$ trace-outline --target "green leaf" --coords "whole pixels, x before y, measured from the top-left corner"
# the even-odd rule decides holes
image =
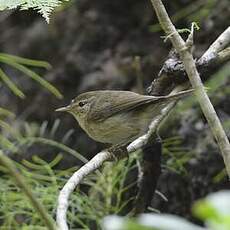
[[[45,88],[55,95],[56,97],[60,99],[63,98],[62,94],[59,92],[57,88],[56,88],[51,84],[36,73],[28,68],[28,67],[22,65],[16,62],[12,62],[12,60],[5,58],[0,57],[0,60],[5,63],[11,66],[12,66],[22,72],[29,77],[36,81],[40,84]]]
[[[53,146],[58,148],[74,156],[78,159],[82,161],[84,163],[88,162],[88,160],[86,158],[76,151],[61,143],[50,139],[39,137],[27,137],[27,138],[22,139],[21,144],[31,143],[29,144],[36,143],[41,143],[47,145]],[[0,123],[1,125],[1,121]]]
[[[50,64],[48,62],[39,60],[30,59],[17,56],[3,53],[0,53],[0,59],[1,57],[10,59],[14,62],[16,62],[20,64],[31,66],[38,67],[42,67],[47,69],[51,69],[52,68]]]
[[[218,219],[219,216],[217,212],[213,206],[208,202],[205,200],[199,200],[201,201],[197,201],[193,206],[193,210],[192,208],[193,214],[197,217],[198,217],[203,220],[210,219]]]
[[[25,96],[23,92],[18,88],[16,84],[12,81],[11,80],[3,71],[0,67],[0,78],[13,93],[17,96],[23,99],[25,98]]]
[[[11,117],[15,117],[15,114],[8,110],[4,108],[0,107],[0,117],[1,115],[4,116]]]
[[[22,138],[21,134],[20,134],[18,129],[16,129],[6,122],[2,120],[0,120],[0,126],[2,129],[3,130],[8,134],[9,134],[13,137],[18,140],[20,140],[20,138]]]
[[[6,149],[11,151],[12,152],[16,152],[18,150],[15,146],[13,142],[10,141],[2,135],[0,133],[0,145],[2,149]]]

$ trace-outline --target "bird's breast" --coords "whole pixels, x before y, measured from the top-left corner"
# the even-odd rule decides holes
[[[88,135],[96,141],[104,143],[117,144],[123,143],[128,141],[139,134],[140,130],[138,126],[135,125],[135,121],[132,121],[132,119],[127,118],[127,113],[120,113],[103,120],[104,121],[96,121],[86,122],[84,128]]]

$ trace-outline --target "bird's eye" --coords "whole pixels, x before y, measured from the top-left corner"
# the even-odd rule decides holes
[[[81,102],[83,101],[79,102],[78,106],[79,105],[81,107],[82,107],[87,103],[85,102]]]

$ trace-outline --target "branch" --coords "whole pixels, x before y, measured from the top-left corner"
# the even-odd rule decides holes
[[[45,225],[46,225],[47,229],[52,230],[56,230],[55,224],[51,216],[50,216],[42,205],[35,197],[26,183],[22,175],[20,175],[12,161],[1,151],[0,152],[0,162],[9,172],[12,176],[15,181],[21,189],[26,195],[28,197],[31,204],[40,216]]]
[[[58,227],[61,230],[68,230],[67,220],[66,219],[67,210],[69,205],[68,200],[70,195],[76,187],[84,178],[86,176],[90,173],[94,171],[98,168],[106,161],[111,159],[112,155],[107,151],[103,151],[99,153],[83,166],[76,172],[72,175],[72,176],[67,182],[62,189],[59,194],[58,201],[57,212],[56,219]]]
[[[217,54],[217,62],[220,63],[224,62],[225,61],[230,60],[230,47],[227,48],[223,50],[218,53]]]
[[[171,51],[168,57],[158,75],[154,80],[148,90],[151,94],[156,96],[166,94],[172,90],[176,85],[182,84],[188,81],[185,70],[183,64],[179,58],[177,53],[175,51]],[[222,49],[229,43],[229,37],[225,36],[230,33],[228,27],[217,39],[210,47],[200,59],[195,62],[197,68],[200,75],[203,80],[206,80],[210,74],[208,73],[212,73],[214,69],[224,62],[230,60],[230,52],[229,47],[223,50]],[[213,44],[221,44],[225,44],[220,47]],[[191,37],[193,36],[188,36]]]
[[[203,60],[200,62],[207,62],[210,56],[216,56],[218,52],[223,50],[230,42],[230,25],[216,40],[208,49],[204,54],[201,59]]]
[[[230,146],[229,141],[221,124],[212,104],[209,99],[204,88],[195,64],[193,57],[186,44],[175,28],[171,21],[161,0],[150,0],[153,6],[157,15],[159,21],[166,34],[166,35],[170,35],[169,37],[174,47],[177,51],[184,65],[185,70],[191,83],[193,87],[196,91],[196,95],[202,110],[208,122],[213,134],[217,141],[219,147],[221,151],[225,164],[229,178],[230,178]],[[211,50],[215,49],[218,51],[229,42],[230,38],[230,34],[228,29],[221,38],[220,40],[223,41],[222,38],[223,37],[227,36],[226,42],[222,46],[220,41],[218,42],[210,48]]]

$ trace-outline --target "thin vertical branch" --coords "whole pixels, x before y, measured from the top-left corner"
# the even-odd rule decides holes
[[[177,51],[184,65],[186,72],[193,87],[196,91],[196,95],[202,110],[208,122],[213,134],[216,139],[222,154],[225,164],[229,178],[230,178],[230,146],[229,141],[227,137],[219,119],[211,102],[210,101],[204,88],[198,72],[196,68],[195,62],[189,48],[184,41],[177,31],[175,27],[171,21],[161,0],[150,0],[156,13],[159,21],[167,36],[168,35],[174,47]]]

